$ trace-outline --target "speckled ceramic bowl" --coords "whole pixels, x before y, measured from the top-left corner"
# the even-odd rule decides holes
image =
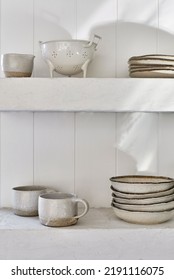
[[[5,77],[30,77],[32,74],[34,58],[35,57],[31,54],[24,54],[12,53],[9,53],[2,55],[2,59],[1,63],[2,69],[5,75]]]
[[[125,221],[130,223],[141,224],[157,224],[165,222],[169,220],[174,217],[174,209],[166,211],[157,211],[141,212],[137,211],[125,210],[117,208],[112,205],[113,210],[117,217]]]
[[[139,212],[146,211],[144,212],[154,211],[163,211],[170,210],[174,208],[174,201],[164,202],[164,203],[146,204],[127,204],[115,202],[114,198],[112,201],[112,205],[120,209],[126,210],[141,211]]]
[[[33,186],[21,186],[15,187],[12,189],[13,201],[13,211],[16,215],[23,216],[38,216],[38,201],[39,195],[46,193],[53,192],[54,190],[50,188],[48,188],[44,186],[35,186],[31,185]]]
[[[165,202],[174,201],[174,194],[169,195],[160,197],[140,198],[141,199],[137,198],[133,199],[129,198],[122,198],[118,197],[113,193],[112,192],[112,197],[113,197],[115,202],[126,204],[139,204],[137,205],[150,204],[163,203]]]
[[[115,190],[113,186],[111,186],[112,194],[113,194],[117,197],[119,198],[134,199],[149,198],[153,198],[166,196],[171,195],[173,194],[174,196],[174,187],[171,187],[170,189],[163,191],[154,192],[150,193],[126,193],[118,191]]]
[[[147,193],[158,192],[170,189],[174,186],[174,179],[172,178],[160,176],[149,176],[133,175],[129,175],[127,176],[119,176],[110,178],[113,188],[117,191],[131,193]]]

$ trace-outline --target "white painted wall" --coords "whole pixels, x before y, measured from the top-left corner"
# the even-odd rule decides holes
[[[91,206],[110,206],[109,178],[114,175],[129,174],[158,174],[174,177],[174,165],[173,146],[174,132],[173,128],[174,118],[173,114],[125,113],[27,113],[2,113],[0,115],[0,206],[11,206],[11,188],[17,185],[28,184],[38,184],[49,185],[61,190],[75,192],[80,196],[88,199]],[[48,67],[42,59],[38,43],[39,40],[66,39],[72,38],[87,39],[95,33],[103,37],[99,46],[95,59],[90,65],[88,75],[90,77],[128,77],[128,68],[127,61],[130,56],[151,53],[161,53],[172,54],[174,46],[173,27],[174,23],[173,12],[174,4],[172,0],[87,0],[0,0],[0,53],[14,52],[25,53],[32,53],[36,56],[33,74],[34,77],[49,77]],[[139,93],[141,96],[141,88],[139,88]],[[57,78],[62,78],[57,74]]]

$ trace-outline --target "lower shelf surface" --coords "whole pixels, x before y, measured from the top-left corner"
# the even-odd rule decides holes
[[[55,228],[47,227],[40,224],[38,217],[22,217],[14,215],[11,209],[1,208],[0,213],[0,260],[13,259],[59,259],[63,260],[67,259],[71,260],[84,259],[107,259],[105,260],[114,259],[174,259],[174,219],[162,224],[154,225],[138,225],[125,222],[117,218],[111,208],[104,208],[90,209],[89,213],[84,217],[80,219],[76,225],[67,227]]]

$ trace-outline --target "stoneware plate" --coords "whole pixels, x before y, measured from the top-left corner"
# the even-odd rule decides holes
[[[139,77],[144,78],[173,78],[174,76],[174,70],[145,70],[147,71],[143,70],[145,71],[137,71],[131,72],[129,73],[130,77],[139,78]]]
[[[128,61],[129,64],[136,64],[134,63],[139,64],[167,64],[174,65],[174,56],[168,55],[158,55],[154,54],[156,55],[151,55],[135,56],[131,57]]]
[[[142,205],[151,204],[162,203],[172,201],[174,201],[174,194],[168,195],[168,196],[149,198],[139,198],[141,199],[137,198],[133,199],[129,198],[122,198],[118,197],[113,193],[112,192],[112,197],[113,197],[115,202],[126,204],[133,204]]]
[[[138,224],[157,224],[165,222],[169,220],[173,217],[174,217],[174,209],[166,211],[147,212],[130,211],[117,208],[113,206],[112,205],[113,210],[117,217],[127,222]]]
[[[114,189],[118,191],[130,193],[149,193],[162,191],[167,190],[174,186],[174,179],[168,177],[158,176],[151,176],[133,175],[126,175],[128,176],[123,176],[111,177],[110,180]]]
[[[139,205],[135,204],[126,204],[115,202],[114,198],[112,201],[112,205],[118,208],[125,210],[129,210],[138,211],[142,212],[143,211],[147,212],[152,211],[152,212],[157,211],[163,211],[170,210],[174,208],[174,201],[172,201],[164,203],[148,204],[144,205],[144,204]]]
[[[110,187],[113,192],[111,193],[115,194],[116,197],[123,198],[127,198],[128,200],[128,198],[132,199],[137,198],[139,199],[144,198],[153,198],[165,196],[169,195],[174,194],[174,187],[172,187],[168,190],[156,192],[148,193],[128,193],[122,192],[115,190],[113,186]]]

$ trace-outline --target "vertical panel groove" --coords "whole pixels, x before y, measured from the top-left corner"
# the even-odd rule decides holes
[[[115,26],[116,24],[115,29],[116,29],[115,32],[116,32],[115,39],[115,77],[118,77],[118,65],[117,61],[118,55],[118,42],[117,44],[118,40],[118,12],[119,0],[115,0],[116,2],[116,19]]]
[[[157,156],[156,154],[157,158],[157,174],[159,174],[159,168],[160,154],[160,142],[159,138],[160,134],[160,113],[157,113],[158,118],[157,125],[158,125],[157,130]]]
[[[75,0],[75,39],[77,39],[77,0]]]
[[[76,134],[76,111],[74,114],[74,193],[76,193],[76,137],[77,139]]]
[[[159,0],[157,0],[157,30],[156,34],[157,32],[156,37],[156,42],[157,40],[156,45],[156,52],[159,53]]]
[[[32,5],[33,3],[33,56],[35,53],[35,1],[33,0]],[[32,75],[34,78],[35,74],[34,68],[33,66],[33,71]]]
[[[118,153],[116,144],[118,140],[117,137],[117,131],[118,123],[117,122],[118,118],[117,117],[118,113],[115,113],[115,175],[118,175]]]
[[[2,173],[2,166],[1,162],[2,154],[2,133],[1,126],[2,128],[1,123],[1,112],[0,115],[0,207],[1,209],[2,201],[1,197],[2,191],[2,175],[1,177]]]
[[[33,185],[35,185],[35,112],[33,112]]]

